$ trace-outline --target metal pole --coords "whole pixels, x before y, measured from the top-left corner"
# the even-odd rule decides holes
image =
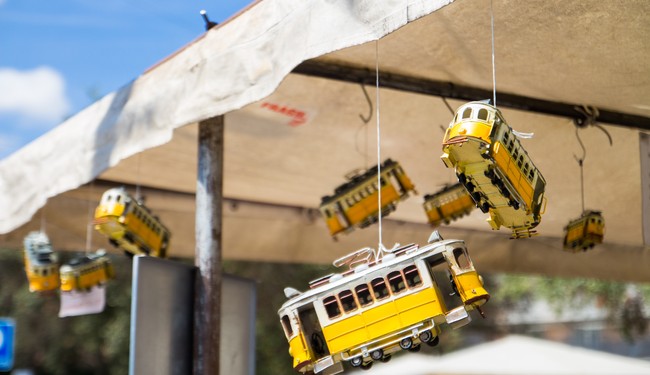
[[[219,375],[220,352],[221,294],[222,275],[221,254],[222,224],[222,209],[224,117],[219,116],[199,122],[198,157],[198,168],[196,198],[196,240],[195,263],[198,269],[195,293],[194,332],[194,375]]]

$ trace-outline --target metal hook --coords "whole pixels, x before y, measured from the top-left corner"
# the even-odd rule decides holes
[[[448,109],[452,115],[453,116],[455,114],[453,109],[452,108],[449,104],[446,98],[445,97],[441,97],[441,98]]]
[[[365,87],[364,83],[360,83],[365,97],[368,103],[369,107],[369,114],[366,119],[362,114],[359,114],[359,116],[365,124],[368,124],[369,122],[372,118],[373,109],[373,105]]]
[[[583,155],[582,158],[578,158],[574,153],[574,157],[581,167],[586,157],[586,149],[579,135],[579,129],[580,128],[576,127],[576,136],[581,147],[583,151]]]

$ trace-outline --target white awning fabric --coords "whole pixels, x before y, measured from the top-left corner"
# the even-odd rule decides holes
[[[646,361],[578,347],[560,343],[523,336],[511,335],[492,342],[481,344],[437,357],[415,354],[402,355],[386,364],[379,363],[371,369],[377,375],[385,375],[399,373],[405,375],[521,375],[550,375],[623,374],[636,375],[650,372],[650,364]],[[357,370],[350,374],[363,374],[362,370]]]
[[[238,109],[272,93],[285,76],[300,62],[340,49],[375,40],[451,2],[451,0],[397,1],[319,1],[299,2],[288,0],[268,0],[258,2],[233,20],[205,34],[200,38],[119,90],[108,95],[68,120],[52,131],[0,162],[0,175],[4,182],[0,187],[0,233],[6,233],[26,222],[49,198],[88,182],[123,159],[147,149],[169,142],[175,128]]]
[[[422,206],[422,195],[436,192],[457,177],[440,160],[442,137],[452,115],[439,97],[374,86],[374,80],[364,82],[373,108],[369,108],[361,85],[289,72],[303,61],[350,66],[402,76],[492,90],[491,15],[494,19],[497,105],[510,125],[517,131],[535,133],[533,138],[520,141],[546,180],[547,209],[537,229],[540,237],[511,241],[507,230],[492,231],[479,210],[440,229],[444,237],[465,239],[479,271],[534,272],[552,275],[596,277],[635,281],[650,281],[650,252],[644,246],[641,174],[639,129],[598,123],[611,135],[613,146],[603,131],[593,125],[577,131],[587,151],[584,166],[584,208],[602,211],[606,224],[605,243],[582,255],[562,252],[563,227],[582,213],[579,166],[574,158],[583,154],[571,119],[500,106],[499,94],[505,93],[650,117],[650,64],[642,63],[650,60],[650,3],[644,0],[616,1],[512,0],[434,1],[316,1],[261,0],[228,22],[213,29],[115,93],[110,94],[0,163],[0,244],[18,245],[25,232],[39,228],[43,220],[55,247],[75,251],[84,247],[88,213],[107,186],[124,185],[133,193],[137,184],[147,195],[147,203],[172,231],[171,256],[194,256],[194,198],[197,164],[197,121],[225,114],[224,211],[224,257],[238,259],[324,263],[364,246],[377,247],[377,225],[358,230],[333,242],[315,210],[352,169],[371,167],[377,163],[376,124],[381,124],[381,159],[398,160],[421,193],[401,202],[385,221],[383,244],[416,242],[422,244],[430,232]],[[454,110],[465,102],[451,99],[447,101]],[[358,116],[373,114],[367,126]]]

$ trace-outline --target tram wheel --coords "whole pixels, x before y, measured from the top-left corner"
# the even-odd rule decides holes
[[[416,345],[412,347],[408,350],[411,352],[419,352],[421,348],[421,346],[420,345]]]
[[[425,342],[427,343],[433,338],[432,333],[430,330],[425,330],[419,334],[419,338],[421,342]]]
[[[363,364],[359,367],[363,370],[369,370],[372,366],[373,362],[369,362],[364,364]]]
[[[384,356],[381,360],[381,362],[385,363],[390,361],[392,357],[391,355],[386,355],[388,356]]]
[[[350,361],[351,366],[356,367],[358,367],[362,365],[363,363],[363,358],[360,356],[352,358]]]
[[[435,336],[432,340],[428,341],[427,344],[428,345],[432,347],[434,347],[438,345],[440,340],[439,337],[440,336]]]
[[[383,358],[383,351],[382,349],[379,349],[375,350],[370,353],[370,357],[374,360],[381,360],[379,359]]]
[[[408,337],[403,339],[399,342],[400,349],[407,350],[412,348],[413,344],[413,342],[411,338]]]

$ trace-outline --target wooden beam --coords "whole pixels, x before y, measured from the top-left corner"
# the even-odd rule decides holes
[[[379,71],[379,87],[394,89],[421,94],[468,101],[490,99],[494,96],[492,91],[474,87],[455,84],[451,82],[440,81],[419,77],[397,74],[384,71]],[[586,124],[588,120],[581,110],[582,104],[562,103],[498,91],[497,96],[497,106],[538,113],[571,118],[577,125]],[[331,62],[312,60],[308,60],[294,68],[293,73],[353,83],[374,83],[376,79],[374,69]],[[646,117],[598,108],[599,114],[595,121],[601,123],[650,130],[650,118]]]
[[[194,335],[194,375],[218,375],[220,358],[221,291],[222,277],[222,210],[223,188],[224,128],[224,116],[219,116],[199,122],[197,190],[196,195],[196,239],[195,264],[198,268],[195,292]]]

